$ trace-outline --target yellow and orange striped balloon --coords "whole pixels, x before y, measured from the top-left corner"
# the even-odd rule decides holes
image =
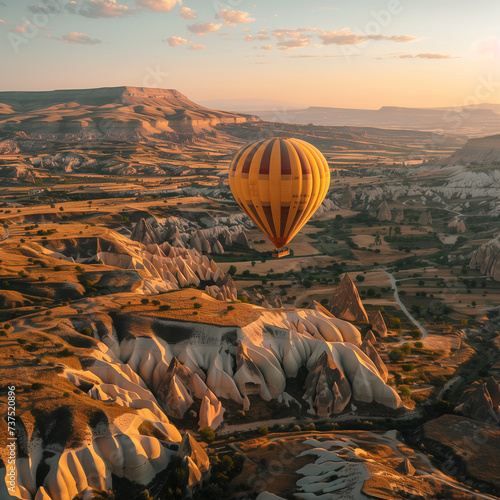
[[[229,184],[234,197],[240,206],[252,219],[278,249],[288,244],[315,212],[325,198],[330,185],[330,170],[324,157],[318,149],[303,140],[277,137],[253,142],[241,148],[232,161],[229,173]]]

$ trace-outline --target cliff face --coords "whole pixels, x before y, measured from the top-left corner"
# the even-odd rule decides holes
[[[156,89],[137,87],[113,87],[109,88],[60,90],[43,92],[0,92],[0,131],[13,137],[19,136],[40,139],[64,140],[85,139],[110,139],[119,140],[170,139],[183,140],[213,132],[213,127],[219,124],[232,124],[259,120],[249,115],[211,110],[198,105],[176,90],[170,89]]]
[[[481,246],[474,254],[471,260],[470,265],[471,268],[479,269],[482,274],[490,276],[497,281],[500,281],[500,238],[497,238]]]
[[[487,164],[492,164],[500,162],[500,134],[471,139],[460,149],[451,155],[448,161],[449,165],[466,165],[474,162],[480,165]]]

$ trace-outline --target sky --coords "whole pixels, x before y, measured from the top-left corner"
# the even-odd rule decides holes
[[[177,89],[194,101],[221,100],[267,100],[304,106],[326,106],[377,109],[382,106],[432,107],[500,102],[500,3],[496,0],[301,0],[0,0],[0,51],[1,57],[0,90],[47,90],[67,88],[88,88],[126,85]]]

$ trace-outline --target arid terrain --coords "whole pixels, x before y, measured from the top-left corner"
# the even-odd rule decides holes
[[[492,119],[483,135],[474,115],[460,133],[421,126],[429,114],[421,113],[416,127],[333,125],[307,118],[307,125],[293,116],[277,121],[200,107],[176,90],[118,87],[69,91],[0,93],[0,332],[1,440],[7,443],[13,428],[17,446],[1,448],[0,497],[42,500],[102,498],[305,499],[451,499],[500,498],[499,448],[500,430],[500,129]],[[272,245],[237,205],[228,186],[228,168],[237,150],[246,143],[274,136],[295,137],[310,142],[325,155],[331,170],[331,185],[323,204],[290,244],[291,256],[274,260]],[[14,491],[7,473],[15,457]]]

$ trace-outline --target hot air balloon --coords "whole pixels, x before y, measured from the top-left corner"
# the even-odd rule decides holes
[[[330,172],[327,162],[319,150],[305,141],[293,138],[276,137],[257,141],[246,145],[238,151],[231,164],[229,174],[229,182],[232,193],[239,205],[264,233],[274,245],[276,249],[272,256],[279,257],[289,254],[289,250],[284,248],[313,215],[324,199],[330,184]]]

